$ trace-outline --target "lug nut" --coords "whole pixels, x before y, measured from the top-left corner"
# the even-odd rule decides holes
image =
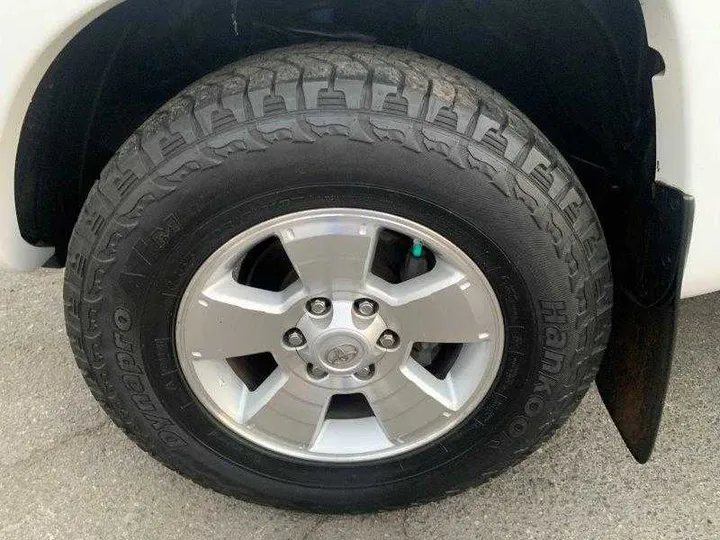
[[[360,299],[355,302],[355,309],[357,313],[363,316],[371,316],[375,314],[378,309],[378,305],[375,301],[368,299]]]
[[[300,347],[305,344],[306,341],[304,336],[300,330],[296,328],[294,328],[287,331],[284,336],[284,341],[287,346],[294,348]]]
[[[387,349],[391,349],[395,347],[398,343],[399,339],[398,335],[394,332],[390,330],[385,330],[378,340],[378,345],[383,348]]]
[[[325,371],[311,363],[307,365],[307,369],[308,375],[312,378],[317,379],[321,379],[327,375]]]
[[[323,298],[314,298],[309,301],[307,305],[308,310],[314,315],[324,315],[330,310],[331,304],[330,300]]]
[[[365,366],[358,370],[355,374],[356,377],[362,380],[366,380],[371,379],[375,372],[375,368],[373,364],[368,366]]]

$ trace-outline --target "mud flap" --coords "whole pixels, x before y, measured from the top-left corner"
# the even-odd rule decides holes
[[[678,189],[657,183],[651,203],[632,217],[636,225],[630,228],[635,234],[625,237],[625,253],[633,263],[615,268],[615,288],[612,332],[606,355],[596,379],[600,394],[627,447],[638,462],[645,463],[652,453],[660,422],[671,369],[678,301],[680,297],[682,278],[691,232],[695,201]]]

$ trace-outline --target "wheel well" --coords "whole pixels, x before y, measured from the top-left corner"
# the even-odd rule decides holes
[[[471,73],[513,101],[552,140],[578,173],[609,232],[609,200],[633,200],[650,191],[654,177],[654,113],[650,80],[656,58],[648,45],[638,0],[553,0],[432,2],[425,0],[368,0],[358,3],[353,0],[230,0],[226,3],[196,0],[146,2],[142,0],[126,0],[91,23],[67,45],[48,71],[37,90],[24,123],[16,163],[16,204],[22,237],[34,244],[55,245],[59,261],[63,263],[67,244],[84,199],[100,171],[124,140],[155,110],[190,83],[238,58],[273,48],[315,40],[367,41],[419,51]],[[630,192],[633,197],[612,197],[617,192]]]

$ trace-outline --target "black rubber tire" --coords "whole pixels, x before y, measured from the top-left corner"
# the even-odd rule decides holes
[[[422,503],[480,483],[526,456],[570,415],[594,378],[609,335],[612,289],[608,252],[597,217],[575,174],[543,135],[512,105],[473,77],[432,59],[406,51],[366,45],[329,43],[292,47],[245,59],[195,83],[149,119],[117,152],[88,196],[70,243],[65,285],[67,329],[78,364],[92,392],[116,424],[148,452],[173,469],[203,485],[231,495],[273,505],[327,512],[357,512]],[[228,239],[255,224],[285,213],[327,206],[359,207],[395,213],[426,225],[458,244],[482,269],[498,295],[507,329],[502,370],[489,395],[467,421],[433,444],[399,457],[350,465],[321,464],[278,456],[238,438],[213,420],[186,387],[175,356],[172,324],[186,283],[205,258]]]

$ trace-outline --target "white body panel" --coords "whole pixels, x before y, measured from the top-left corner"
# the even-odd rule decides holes
[[[661,52],[666,62],[666,73],[655,78],[654,85],[658,123],[658,180],[675,186],[696,198],[695,222],[683,287],[683,296],[690,296],[720,289],[720,149],[720,115],[716,100],[720,93],[720,72],[715,65],[720,46],[720,4],[709,0],[643,0],[643,6],[651,45]],[[23,121],[34,92],[48,67],[71,38],[96,16],[123,0],[56,0],[48,10],[47,0],[0,1],[0,165],[0,269],[30,270],[44,263],[53,253],[52,248],[35,248],[21,238],[16,217],[14,197],[15,158]]]
[[[695,215],[693,232],[683,284],[683,296],[692,296],[720,289],[720,148],[720,112],[717,101],[720,94],[720,71],[717,66],[717,56],[720,51],[720,3],[712,0],[645,0],[643,4],[650,45],[661,53],[666,62],[666,72],[653,80],[657,123],[658,180],[677,187],[695,198]]]

